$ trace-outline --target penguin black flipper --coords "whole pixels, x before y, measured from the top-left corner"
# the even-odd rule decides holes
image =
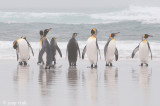
[[[62,59],[62,54],[60,49],[59,48],[57,44],[56,48],[58,52]]]
[[[117,62],[118,58],[118,51],[116,47],[115,54],[115,59]]]
[[[33,57],[34,55],[34,53],[32,48],[29,42],[25,39],[32,52]]]
[[[97,38],[96,40],[96,44],[97,48],[99,51],[100,58],[101,60],[101,56],[99,47],[97,42]],[[97,56],[97,58],[98,58],[98,57]]]
[[[133,50],[132,55],[131,57],[134,58],[134,56],[139,49],[139,45]]]
[[[106,59],[106,56],[107,48],[109,44],[112,39],[109,38],[104,48],[104,55]]]
[[[86,46],[85,46],[82,53],[82,59],[84,59],[84,56],[86,52]]]
[[[18,61],[19,60],[18,51],[19,50],[16,50],[17,60]]]
[[[39,53],[38,59],[38,63],[41,63],[42,61],[42,57],[45,51],[45,47],[42,46],[42,48]]]
[[[77,42],[78,53],[79,51],[79,56],[81,59],[81,56],[79,46]]]
[[[38,59],[38,63],[39,63],[43,62],[42,57],[45,51],[45,42],[46,38],[42,39],[43,44],[42,42],[42,47],[39,53]]]
[[[66,49],[66,59],[68,55],[68,48]],[[68,46],[67,46],[68,47]]]
[[[149,42],[147,42],[149,50],[151,54],[151,61],[152,59],[152,52],[150,47]]]

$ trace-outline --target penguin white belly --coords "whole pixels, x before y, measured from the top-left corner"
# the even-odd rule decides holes
[[[149,50],[148,45],[146,42],[141,42],[139,48],[139,55],[141,63],[148,63],[149,54]]]
[[[106,58],[105,58],[107,63],[111,63],[113,60],[115,55],[116,45],[115,40],[111,40],[109,44],[108,45],[106,54]]]
[[[45,65],[47,61],[46,57],[46,53],[45,51],[42,57],[44,63]]]
[[[18,42],[18,50],[19,62],[26,61],[27,62],[29,58],[29,48],[28,44],[25,39],[20,39]]]
[[[97,62],[97,60],[98,56],[97,58],[98,54],[98,50],[96,44],[96,39],[93,39],[89,38],[87,42],[87,47],[86,45],[87,52],[86,50],[87,56],[91,64],[96,64]]]
[[[45,51],[42,57],[44,64],[45,66],[47,62],[47,53]],[[47,41],[50,42],[48,38],[47,37]]]
[[[42,54],[42,59],[45,65],[46,63],[46,52],[44,52],[43,56]],[[40,43],[40,47],[39,52],[42,48],[42,45]]]

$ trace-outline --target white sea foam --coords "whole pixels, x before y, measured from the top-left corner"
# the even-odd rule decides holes
[[[101,19],[105,21],[106,20],[118,22],[121,21],[136,21],[141,22],[145,24],[153,24],[160,23],[160,17],[159,13],[160,11],[160,7],[144,7],[130,6],[129,8],[124,10],[113,12],[98,14],[92,14],[91,16],[92,18]]]
[[[131,41],[127,40],[129,41],[116,41],[117,48],[119,52],[119,58],[122,59],[131,59],[131,54],[134,49],[139,43],[139,41]],[[14,42],[8,41],[0,41],[0,59],[4,58],[2,59],[15,58],[16,60],[16,53],[14,48],[13,50],[12,43]],[[160,58],[160,47],[156,45],[160,45],[160,42],[152,42],[154,41],[150,42],[151,50],[152,50],[153,58]],[[37,59],[39,51],[39,42],[31,42],[31,46],[32,46],[35,53],[35,57],[31,56],[31,58],[35,58]],[[66,56],[66,54],[67,42],[58,42],[59,48],[61,49],[63,57],[64,59]],[[102,59],[104,58],[104,47],[106,43],[106,41],[100,41],[98,42],[101,53]],[[80,51],[82,52],[83,49],[86,43],[86,41],[79,41],[78,44],[79,42]],[[60,59],[60,56],[59,55],[56,57]],[[136,58],[138,57],[138,53],[137,52]]]
[[[0,15],[0,22],[9,23],[48,23],[67,24],[88,24],[105,23],[109,23],[125,21],[136,21],[140,22],[144,24],[160,24],[160,14],[159,16],[160,11],[160,7],[147,7],[129,6],[131,7],[121,10],[114,11],[110,12],[106,12],[102,13],[101,12],[93,13],[61,13],[43,12],[2,12],[1,10]]]

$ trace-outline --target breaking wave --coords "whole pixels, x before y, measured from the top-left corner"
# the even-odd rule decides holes
[[[131,6],[125,9],[109,12],[103,12],[105,13],[100,12],[94,13],[65,13],[59,12],[60,13],[47,12],[6,12],[0,11],[0,22],[5,23],[48,23],[67,24],[102,24],[118,22],[127,21],[135,21],[140,22],[143,24],[160,24],[160,14],[159,16],[160,11],[160,7],[145,7]]]

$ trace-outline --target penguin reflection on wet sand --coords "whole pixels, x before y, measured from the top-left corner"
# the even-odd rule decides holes
[[[97,32],[97,30],[96,29],[92,29],[91,32],[91,37],[89,37],[87,41],[87,45],[84,47],[82,55],[82,59],[84,59],[85,53],[87,53],[87,56],[91,64],[91,68],[97,68],[98,54],[98,50],[100,55],[100,50],[98,45],[96,36]],[[100,57],[101,59],[101,54]]]
[[[150,46],[148,41],[147,40],[148,37],[153,37],[153,36],[146,34],[145,33],[142,37],[142,40],[138,46],[134,49],[131,57],[134,58],[134,56],[139,49],[139,57],[141,62],[141,66],[143,66],[143,64],[146,64],[147,67],[148,65],[149,51],[151,55],[151,60],[152,58],[152,54]]]
[[[116,33],[111,33],[109,38],[104,48],[104,55],[106,62],[106,66],[110,66],[108,65],[112,66],[112,62],[114,58],[115,55],[115,59],[117,62],[118,58],[118,51],[116,47],[116,45],[115,38],[114,38],[119,32]]]
[[[19,65],[27,65],[27,63],[30,58],[29,50],[30,48],[34,57],[34,53],[32,48],[30,44],[27,40],[26,37],[22,36],[22,37],[18,39],[13,42],[13,48],[16,49],[17,59],[17,60],[19,63]]]
[[[69,66],[76,66],[76,65],[78,54],[79,52],[79,58],[81,58],[80,55],[80,51],[78,43],[75,37],[77,36],[77,33],[73,33],[72,37],[69,41],[67,47],[66,53],[68,56]]]

